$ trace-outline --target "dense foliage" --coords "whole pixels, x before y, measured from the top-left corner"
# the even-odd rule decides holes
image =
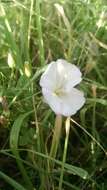
[[[1,0],[0,3],[0,190],[10,190],[14,189],[21,190],[31,190],[35,189],[40,190],[57,190],[61,179],[60,175],[63,175],[63,180],[62,189],[67,190],[107,190],[107,159],[106,154],[107,140],[106,136],[107,128],[107,44],[107,4],[106,0],[25,0]],[[64,153],[64,145],[66,138],[65,126],[66,118],[64,117],[62,123],[62,129],[57,154],[55,158],[50,160],[49,151],[50,151],[55,120],[55,115],[44,101],[42,95],[39,83],[40,77],[45,69],[47,64],[56,59],[62,58],[78,66],[83,74],[83,81],[79,87],[85,94],[86,102],[83,108],[75,115],[71,117],[71,125],[67,151],[66,162],[62,164],[62,160]],[[50,162],[55,164],[49,169]]]

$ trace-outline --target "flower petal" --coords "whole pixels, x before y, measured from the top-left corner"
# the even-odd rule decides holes
[[[40,86],[47,88],[51,90],[57,89],[58,88],[62,88],[66,91],[67,89],[67,91],[71,90],[71,88],[78,84],[82,79],[81,78],[81,73],[78,67],[72,64],[67,62],[68,61],[61,59],[59,59],[55,62],[51,62],[48,66],[46,70],[41,77],[40,82]]]
[[[65,77],[65,81],[66,81],[64,85],[65,90],[69,91],[70,89],[71,91],[71,88],[80,83],[82,79],[81,77],[82,75],[79,69],[76,65],[70,63],[65,60],[61,59],[59,59],[57,60],[57,64],[59,67],[59,71],[61,67],[63,68],[60,73],[62,74],[60,74],[64,79]]]
[[[82,92],[74,88],[72,88],[72,90],[68,93],[63,96],[60,97],[53,94],[52,91],[47,90],[46,88],[42,88],[42,92],[46,101],[54,112],[57,114],[60,114],[65,116],[69,116],[73,115],[82,107],[85,102],[85,100],[84,96]]]
[[[51,108],[56,114],[60,114],[61,112],[61,108],[62,104],[61,106],[61,101],[58,96],[55,95],[51,92],[53,91],[51,91],[46,88],[42,88],[42,92],[44,96],[45,101]]]
[[[50,105],[51,109],[57,114],[60,114],[65,116],[69,116],[75,114],[83,105],[85,101],[85,100],[84,96],[82,92],[74,88],[73,87],[79,83],[82,80],[81,75],[82,75],[79,69],[79,68],[72,64],[67,62],[68,61],[61,59],[59,59],[55,62],[51,62],[48,66],[46,70],[41,77],[40,82],[40,86],[41,84],[43,94],[46,102]]]
[[[40,81],[40,86],[46,88],[50,90],[53,90],[56,85],[57,75],[57,66],[56,62],[52,61],[54,62],[51,62],[48,66],[46,70],[42,75]]]
[[[85,102],[85,98],[83,92],[82,92],[79,90],[75,88],[71,88],[73,89],[67,93],[66,96],[62,96],[61,99],[63,103],[62,109],[61,111],[62,115],[66,116],[70,116],[75,114],[84,104]]]

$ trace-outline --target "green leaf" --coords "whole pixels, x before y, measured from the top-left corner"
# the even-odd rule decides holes
[[[18,183],[13,179],[7,175],[5,174],[1,171],[0,172],[0,178],[2,178],[13,187],[16,189],[14,190],[26,190],[23,186]]]
[[[27,83],[24,85],[23,86],[18,92],[11,102],[10,101],[9,107],[13,104],[15,100],[19,97],[24,90],[27,89],[30,84],[39,77],[39,75],[43,73],[45,70],[47,66],[43,67],[37,70],[36,72],[31,79],[29,79]]]
[[[64,170],[65,170],[70,173],[74,175],[76,175],[84,179],[89,179],[90,176],[89,175],[87,171],[79,167],[75,166],[74,166],[70,164],[65,163],[64,166]],[[32,152],[32,153],[37,155],[45,159],[50,159],[51,160],[60,166],[62,166],[62,162],[58,160],[54,159],[53,158],[42,153],[38,152],[28,149],[22,149],[22,150],[30,152]]]
[[[107,106],[107,100],[100,98],[94,98],[96,99],[91,98],[87,98],[87,102],[88,101],[93,103],[94,102],[104,105],[102,106]]]
[[[24,120],[28,115],[32,113],[32,111],[29,112],[24,114],[19,115],[19,116],[15,121],[12,127],[10,134],[10,146],[12,151],[16,158],[17,163],[21,172],[23,179],[25,183],[26,187],[28,187],[28,189],[33,189],[33,186],[28,176],[24,166],[20,159],[20,155],[18,151],[18,147],[19,135],[22,125],[22,124]]]
[[[66,163],[65,165],[65,169],[67,169],[69,173],[72,173],[73,175],[77,175],[84,179],[90,178],[89,177],[89,175],[87,171],[79,167],[74,166]]]

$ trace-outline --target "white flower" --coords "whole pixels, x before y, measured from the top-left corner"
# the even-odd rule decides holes
[[[54,61],[49,64],[46,70],[42,75],[40,81],[40,85],[42,88],[42,92],[46,102],[56,114],[60,114],[66,116],[70,116],[74,114],[82,107],[85,102],[84,93],[73,87],[76,85],[82,80],[81,75],[81,73],[78,67],[72,64],[67,62],[67,61],[62,59],[58,59],[56,62]]]

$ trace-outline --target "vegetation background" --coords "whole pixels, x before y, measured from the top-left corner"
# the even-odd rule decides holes
[[[40,190],[57,190],[60,179],[60,175],[63,174],[63,179],[62,190],[107,190],[107,156],[106,152],[107,146],[107,0],[22,0],[0,0],[0,190],[31,190],[35,189]],[[65,133],[65,118],[63,118],[63,127],[56,159],[53,171],[48,172],[49,157],[48,153],[50,148],[53,128],[54,130],[55,115],[43,101],[39,82],[41,73],[45,70],[46,64],[59,58],[63,58],[79,67],[83,74],[83,80],[80,87],[84,92],[86,97],[86,105],[72,118],[66,162],[61,170],[62,157],[63,157],[64,142],[66,138]]]

